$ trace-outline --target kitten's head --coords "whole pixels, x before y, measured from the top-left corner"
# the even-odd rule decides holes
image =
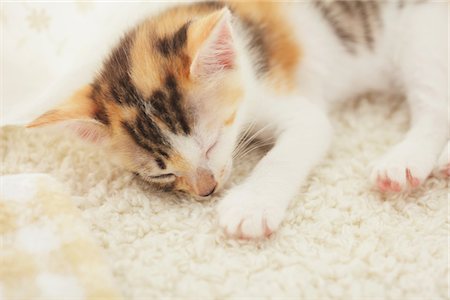
[[[29,128],[53,123],[66,124],[82,138],[95,143],[105,142],[115,159],[127,169],[138,174],[148,181],[165,190],[177,190],[200,196],[207,196],[222,186],[230,172],[233,152],[238,132],[241,103],[244,91],[241,79],[237,49],[230,20],[231,16],[227,9],[202,14],[193,20],[186,16],[187,11],[175,9],[142,24],[126,35],[110,55],[99,75],[92,84],[80,90],[64,104],[49,111],[31,123]]]

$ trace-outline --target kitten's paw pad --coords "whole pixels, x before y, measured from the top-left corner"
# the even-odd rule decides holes
[[[417,187],[428,177],[432,170],[433,162],[430,158],[428,161],[419,155],[414,155],[414,153],[406,153],[402,155],[398,155],[398,152],[391,151],[393,152],[386,155],[379,161],[375,164],[371,175],[371,179],[378,187],[382,192],[399,192]]]
[[[236,238],[247,239],[256,239],[270,236],[279,226],[284,216],[284,209],[276,206],[270,205],[262,199],[252,198],[252,194],[244,191],[234,192],[233,191],[221,201],[218,206],[219,222],[220,226],[228,236]]]

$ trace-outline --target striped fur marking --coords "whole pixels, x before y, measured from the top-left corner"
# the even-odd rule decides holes
[[[129,56],[135,34],[133,31],[126,34],[122,39],[118,47],[115,48],[109,58],[105,63],[103,72],[100,80],[103,80],[109,83],[110,93],[115,102],[121,105],[135,105],[142,102],[142,98],[132,82],[130,76],[130,61]]]
[[[132,126],[129,122],[125,121],[122,121],[121,123],[123,128],[126,130],[136,143],[137,145],[146,150],[150,153],[154,153],[154,149],[147,143],[147,141],[140,136],[134,126]]]
[[[175,118],[178,122],[177,126],[178,125],[181,129],[185,135],[189,135],[191,130],[187,122],[187,120],[181,105],[182,96],[178,88],[178,85],[175,78],[173,74],[169,74],[166,79],[165,86],[168,92],[169,96],[169,101],[171,108],[171,110],[174,114]]]
[[[269,52],[267,42],[264,37],[264,31],[262,27],[258,24],[254,22],[249,18],[241,17],[240,19],[244,27],[249,34],[249,44],[250,48],[256,52],[257,60],[258,62],[256,72],[257,75],[263,75],[269,71]]]
[[[167,95],[163,91],[158,89],[151,96],[149,100],[151,104],[154,111],[154,115],[159,119],[168,127],[171,132],[176,133],[177,131],[176,120],[167,104]]]
[[[374,1],[363,1],[359,0],[351,1],[340,1],[340,0],[329,2],[321,0],[314,1],[316,7],[330,26],[343,45],[349,53],[356,54],[358,49],[362,46],[368,49],[372,50],[375,44],[375,39],[376,35],[380,29],[381,25],[380,7],[381,3]]]
[[[108,114],[104,103],[100,96],[101,91],[100,86],[96,80],[95,82],[90,85],[92,89],[90,94],[90,98],[95,102],[97,108],[94,114],[94,119],[108,126],[111,124],[110,118]]]
[[[183,25],[178,31],[173,34],[173,36],[160,38],[156,43],[156,47],[161,54],[166,57],[172,55],[177,55],[185,47],[187,40],[187,31],[189,27],[190,23],[189,21]]]
[[[160,86],[146,100],[131,79],[131,69],[130,52],[136,33],[132,31],[125,36],[114,50],[104,65],[104,69],[93,85],[93,94],[95,98],[111,99],[117,105],[119,110],[129,107],[136,108],[136,117],[120,121],[121,125],[138,146],[144,149],[154,156],[157,164],[162,169],[166,169],[166,164],[163,159],[168,159],[172,149],[169,139],[164,133],[165,128],[175,134],[188,135],[191,131],[186,114],[183,109],[183,96],[174,74],[168,73]],[[161,39],[161,52],[168,55],[179,55],[186,43],[189,21],[177,31],[171,38]],[[102,123],[109,124],[109,120],[105,109],[98,112],[97,117]]]

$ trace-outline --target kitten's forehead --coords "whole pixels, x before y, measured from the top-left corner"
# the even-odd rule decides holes
[[[129,71],[131,81],[144,97],[150,97],[153,92],[163,86],[167,86],[167,81],[169,77],[180,86],[187,82],[189,76],[190,58],[185,52],[187,41],[187,30],[189,26],[189,21],[186,21],[181,24],[174,25],[164,33],[154,31],[159,27],[154,22],[147,22],[138,27],[135,32],[133,42],[129,51],[130,67]]]
[[[132,138],[137,145],[144,149],[152,155],[160,169],[166,169],[175,162],[180,163],[185,155],[173,137],[185,137],[189,139],[194,139],[195,132],[198,127],[197,121],[204,118],[192,114],[213,115],[209,112],[223,111],[205,107],[202,111],[197,107],[199,102],[191,100],[199,98],[197,84],[190,80],[191,55],[190,49],[194,43],[189,38],[193,22],[191,13],[193,9],[200,10],[200,15],[206,15],[216,10],[216,6],[201,6],[172,10],[167,13],[145,21],[128,33],[111,53],[94,85],[106,105],[111,104],[114,108],[107,107],[108,112],[114,111],[111,125],[115,132],[121,132]],[[225,87],[219,91],[215,90],[212,97],[220,93],[222,98],[229,98],[229,93],[225,93]],[[231,118],[216,117],[214,121],[219,123],[223,120]],[[228,87],[223,82],[221,86]],[[210,132],[209,126],[206,131]]]
[[[191,134],[193,118],[189,115],[184,93],[183,82],[186,78],[181,70],[187,67],[185,61],[174,59],[175,55],[180,55],[186,39],[183,35],[188,25],[187,23],[174,33],[167,34],[164,38],[145,34],[150,30],[145,26],[141,26],[130,32],[123,38],[119,46],[114,50],[105,64],[101,74],[94,85],[102,89],[104,98],[113,103],[120,115],[119,126],[142,148],[151,153],[160,168],[164,170],[167,166],[167,161],[172,159],[176,152],[171,141],[171,135],[177,135],[186,136]],[[125,113],[131,110],[133,113]]]

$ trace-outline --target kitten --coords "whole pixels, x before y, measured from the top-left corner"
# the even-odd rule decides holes
[[[164,190],[184,191],[200,197],[206,197],[223,187],[231,171],[233,154],[240,135],[250,124],[256,135],[276,137],[276,143],[243,183],[229,191],[218,205],[219,224],[231,237],[256,238],[268,236],[279,227],[289,203],[311,170],[326,154],[333,136],[326,109],[338,101],[368,90],[398,90],[405,93],[411,112],[411,127],[405,138],[375,164],[370,180],[382,190],[398,192],[416,187],[428,177],[437,161],[445,172],[449,172],[448,150],[447,31],[447,4],[428,1],[314,1],[298,3],[252,2],[206,2],[178,5],[144,21],[125,35],[106,61],[98,76],[90,85],[80,89],[71,99],[33,121],[29,127],[58,123],[66,124],[85,140],[106,145],[123,167],[136,173],[152,184]]]

